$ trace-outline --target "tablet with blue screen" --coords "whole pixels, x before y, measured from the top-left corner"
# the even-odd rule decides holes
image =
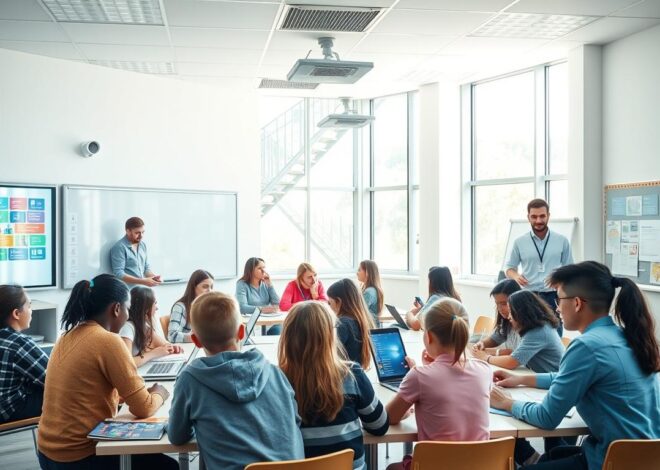
[[[398,328],[371,329],[372,349],[372,353],[379,381],[384,386],[392,390],[397,391],[401,382],[410,369],[405,359],[406,353],[404,345]]]

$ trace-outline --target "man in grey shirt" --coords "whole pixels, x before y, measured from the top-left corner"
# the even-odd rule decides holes
[[[138,284],[151,287],[161,284],[161,276],[153,273],[148,262],[146,245],[142,240],[145,231],[144,226],[144,221],[138,217],[131,217],[126,221],[125,226],[126,235],[121,239],[117,241],[110,251],[110,258],[112,271],[114,275],[128,284],[129,286]]]
[[[570,244],[567,238],[556,232],[549,230],[548,223],[550,216],[549,207],[546,201],[542,199],[534,199],[528,203],[527,209],[528,213],[527,217],[531,227],[531,231],[517,238],[514,242],[513,247],[504,267],[505,273],[507,277],[516,281],[523,289],[527,289],[537,293],[555,312],[557,307],[556,303],[557,295],[554,289],[546,285],[545,280],[554,269],[573,263],[573,259]],[[561,323],[558,329],[559,335],[563,334],[563,327]],[[520,266],[522,272],[517,271]]]

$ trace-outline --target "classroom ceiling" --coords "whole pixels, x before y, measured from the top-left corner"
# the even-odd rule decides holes
[[[0,47],[52,57],[206,83],[232,89],[257,88],[262,78],[284,80],[295,61],[306,56],[311,49],[310,58],[322,58],[317,37],[335,36],[335,50],[342,59],[374,62],[375,68],[354,85],[321,85],[314,90],[263,90],[268,94],[369,97],[413,88],[425,83],[440,81],[463,83],[490,75],[563,58],[569,50],[583,44],[605,44],[660,23],[660,0],[271,0],[0,0]],[[364,32],[286,31],[277,28],[288,4],[381,8],[380,13]],[[107,18],[103,24],[96,15],[87,16],[81,7],[100,3],[98,10]],[[113,16],[113,10],[123,7],[133,15]],[[137,12],[136,4],[147,8]]]

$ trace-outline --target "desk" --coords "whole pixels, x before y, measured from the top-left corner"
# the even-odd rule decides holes
[[[193,441],[181,446],[172,445],[166,433],[160,441],[100,441],[96,448],[97,455],[121,455],[121,470],[130,470],[130,455],[152,453],[179,453],[180,470],[188,470],[188,452],[198,451],[197,442]],[[512,417],[490,414],[490,438],[510,437],[538,437],[583,435],[589,432],[588,427],[576,412],[572,417],[564,419],[555,431],[540,429]],[[399,424],[391,426],[385,436],[374,436],[364,432],[364,440],[368,462],[378,464],[378,444],[414,442],[417,440],[417,430],[414,415],[404,420]],[[278,336],[255,338],[257,344],[250,347],[258,347],[272,364],[277,364]],[[402,331],[408,354],[419,358],[423,349],[421,332],[406,332]],[[367,373],[374,386],[374,390],[383,404],[387,403],[394,397],[394,392],[378,384],[373,366]],[[167,418],[171,404],[171,396],[154,416]],[[538,393],[539,389],[511,389],[514,396],[534,390]],[[171,393],[173,389],[173,382],[165,382],[164,385]],[[122,410],[120,417],[131,417],[127,410]],[[205,351],[199,350],[196,357],[203,357]],[[376,468],[371,464],[370,469]]]

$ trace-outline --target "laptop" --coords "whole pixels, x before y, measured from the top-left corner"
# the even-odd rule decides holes
[[[378,378],[380,384],[387,388],[396,392],[399,388],[401,382],[410,369],[405,359],[406,353],[399,329],[397,328],[370,329],[372,344],[372,353]]]
[[[395,307],[391,305],[385,305],[385,306],[393,318],[396,320],[397,324],[396,326],[400,327],[401,329],[408,330],[410,329],[401,315]]]
[[[253,344],[250,338],[255,328],[257,322],[261,314],[261,310],[259,308],[255,308],[248,321],[245,328],[245,336],[240,346],[244,346],[248,344]]]
[[[146,380],[169,379],[175,379],[186,363],[186,359],[179,359],[168,360],[164,359],[157,361],[150,361],[138,368],[138,372],[141,377]]]

